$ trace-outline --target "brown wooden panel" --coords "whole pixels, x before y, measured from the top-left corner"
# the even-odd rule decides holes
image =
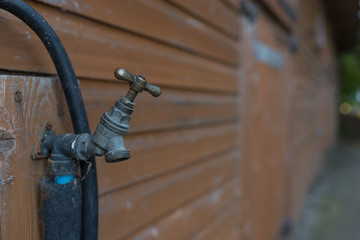
[[[174,211],[160,220],[152,223],[152,224],[125,239],[140,239],[144,240],[149,239],[164,240],[173,239],[171,240],[189,239],[189,235],[192,235],[209,222],[209,219],[213,219],[222,213],[235,198],[235,192],[236,186],[234,181],[230,181],[214,191],[208,193],[183,206],[180,206]]]
[[[125,144],[128,149],[132,151],[132,159],[119,164],[108,164],[102,159],[98,161],[99,179],[99,184],[100,192],[106,192],[134,182],[150,178],[175,168],[180,168],[191,163],[203,160],[212,156],[222,154],[227,151],[236,146],[236,131],[233,131],[236,125],[233,123],[223,125],[211,125],[206,127],[196,128],[182,129],[174,131],[167,131],[141,135],[133,135],[125,137]]]
[[[294,101],[291,118],[292,126],[291,144],[292,152],[290,175],[291,188],[290,189],[290,203],[291,207],[289,210],[295,224],[298,220],[304,199],[309,187],[322,164],[322,160],[326,155],[325,149],[329,149],[334,138],[335,128],[329,128],[328,122],[334,122],[334,116],[324,118],[325,110],[329,107],[335,111],[335,108],[330,107],[333,103],[334,93],[326,92],[331,83],[329,79],[336,76],[336,72],[328,76],[323,70],[326,65],[331,63],[334,59],[329,50],[332,46],[330,37],[327,34],[327,40],[328,44],[320,51],[316,49],[315,39],[316,33],[316,20],[317,16],[323,14],[319,2],[309,1],[298,1],[299,7],[299,15],[295,34],[299,37],[300,46],[298,56],[294,57],[295,62],[294,66],[296,86],[296,90],[293,97]],[[319,135],[319,128],[324,130],[323,136]]]
[[[240,13],[239,12],[241,5],[241,1],[243,0],[218,0],[227,6],[236,13]]]
[[[294,24],[293,20],[290,17],[280,5],[278,1],[276,0],[260,0],[265,4],[266,4],[269,9],[273,11],[274,14],[288,30],[291,30],[293,28]]]
[[[235,204],[230,204],[223,212],[214,218],[212,220],[205,228],[201,230],[189,239],[194,240],[221,240],[219,239],[234,240],[239,239],[237,221],[238,206]]]
[[[46,161],[42,160],[35,161],[30,158],[31,152],[42,133],[45,123],[49,121],[56,125],[59,132],[71,132],[71,126],[65,123],[69,121],[66,113],[63,118],[57,116],[57,106],[64,104],[62,95],[59,90],[60,86],[54,78],[27,77],[0,75],[0,90],[1,94],[0,103],[0,111],[1,115],[0,124],[0,174],[1,178],[0,187],[1,193],[0,197],[1,219],[1,239],[41,239],[42,231],[41,221],[39,213],[39,200],[38,195],[39,181],[43,175],[43,171],[45,167]],[[16,103],[13,96],[16,91],[22,92],[22,101]]]
[[[190,16],[171,5],[161,0],[132,0],[130,4],[128,1],[108,0],[73,0],[63,1],[41,0],[41,2],[45,2],[77,13],[110,24],[114,26],[123,28],[141,35],[145,35],[158,40],[163,41],[179,48],[187,49],[233,64],[237,64],[237,47],[236,42],[213,29],[197,19]],[[232,24],[237,24],[235,20]]]
[[[284,35],[284,31],[265,12],[260,11],[255,23],[245,22],[244,33],[242,37],[243,81],[242,90],[244,88],[242,121],[243,127],[243,139],[242,146],[243,150],[242,173],[243,191],[244,197],[242,203],[243,208],[242,239],[267,239],[277,239],[286,211],[285,199],[286,195],[286,159],[288,148],[288,104],[289,96],[288,87],[291,65],[291,61],[287,52],[287,46],[277,41],[277,36]],[[259,41],[272,51],[282,55],[284,61],[283,66],[278,68],[272,66],[270,61],[262,61],[255,55],[254,44]]]
[[[136,103],[135,111],[132,116],[131,125],[129,134],[150,131],[200,126],[200,125],[222,123],[236,120],[237,116],[237,110],[236,95],[207,93],[173,89],[167,88],[162,88],[162,95],[156,99],[146,92],[138,95],[135,101]],[[84,98],[85,103],[91,128],[95,129],[103,112],[109,109],[121,95],[125,95],[129,87],[119,82],[111,81],[85,80],[80,80],[82,94]]]
[[[123,67],[134,73],[140,73],[147,77],[150,81],[156,84],[174,86],[182,88],[203,89],[236,93],[237,87],[237,81],[236,68],[229,67],[189,53],[118,30],[108,26],[39,4],[32,4],[47,20],[59,35],[69,53],[76,73],[79,77],[103,79],[114,79],[113,72],[119,66]],[[1,59],[0,60],[0,69],[16,70],[45,73],[55,73],[52,63],[44,47],[31,30],[18,20],[1,10],[0,19],[1,30],[7,33],[0,35],[0,46],[6,46],[6,48],[0,48]]]
[[[290,213],[295,221],[297,221],[299,217],[301,207],[302,209],[303,202],[310,185],[314,178],[315,174],[318,170],[318,163],[315,157],[316,147],[317,149],[316,142],[312,139],[308,139],[308,140],[298,144],[294,150],[293,155],[291,174],[291,179],[292,186],[290,194],[292,195],[290,199],[292,208],[290,209]],[[312,144],[308,143],[312,140]]]
[[[186,168],[161,176],[150,181],[146,181],[142,183],[102,196],[99,201],[100,207],[100,220],[99,218],[100,235],[105,239],[117,239],[133,232],[153,220],[175,209],[180,205],[185,203],[193,199],[198,195],[208,191],[212,188],[215,188],[233,178],[236,171],[236,166],[237,156],[233,151],[221,157],[215,157]]]
[[[201,18],[225,32],[236,39],[239,33],[239,24],[237,18],[237,14],[230,10],[223,4],[218,0],[200,0],[196,1],[186,0],[166,0],[174,4],[175,4],[186,11],[191,13],[200,18]]]
[[[54,84],[56,80],[47,78],[41,79],[21,78],[16,81],[17,77],[8,77],[4,85],[0,85],[6,94],[1,100],[6,100],[5,108],[0,111],[7,116],[15,116],[16,121],[9,121],[0,126],[15,128],[10,131],[15,134],[17,142],[22,142],[14,152],[1,162],[5,163],[2,173],[6,175],[4,186],[2,190],[2,201],[9,203],[2,208],[3,218],[5,222],[2,226],[12,226],[16,228],[6,227],[7,231],[2,232],[3,236],[13,236],[5,239],[27,239],[30,235],[34,239],[40,239],[41,228],[37,219],[38,209],[38,200],[37,195],[38,181],[43,173],[44,161],[33,161],[28,157],[41,131],[42,123],[49,121],[53,123],[55,129],[58,133],[71,132],[71,126],[65,123],[69,121],[66,113],[62,120],[57,114],[58,106],[66,107],[63,101],[59,84]],[[169,141],[171,135],[175,136],[181,144],[179,150],[186,150],[187,141],[191,155],[203,154],[203,160],[197,162],[194,166],[180,170],[178,175],[172,171],[164,176],[128,187],[123,188],[119,191],[103,196],[104,201],[99,210],[107,212],[111,208],[116,208],[121,203],[121,199],[129,199],[130,194],[150,194],[146,189],[157,192],[162,183],[165,193],[151,193],[156,198],[167,200],[171,194],[167,191],[172,191],[186,184],[197,182],[197,188],[192,183],[189,191],[185,189],[180,193],[182,197],[177,197],[176,201],[194,196],[199,192],[212,186],[216,187],[231,178],[235,169],[234,153],[226,157],[221,157],[211,152],[227,145],[233,146],[234,140],[229,134],[233,134],[234,125],[210,127],[204,131],[193,129],[183,132],[160,133],[163,137],[156,134],[150,135],[146,139],[138,135],[130,136],[129,145],[139,146],[139,138],[145,145],[143,160],[134,154],[133,159],[137,165],[134,169],[124,168],[127,162],[113,165],[106,165],[111,169],[116,169],[112,172],[105,172],[105,176],[115,177],[123,174],[122,171],[132,178],[139,180],[136,175],[137,170],[144,171],[151,170],[153,166],[162,168],[175,163],[180,167],[184,167],[184,162],[194,159],[186,153],[180,153],[170,150],[164,142]],[[21,113],[16,113],[18,105],[14,104],[12,95],[15,89],[23,91],[25,101],[21,108],[25,117],[22,119]],[[122,225],[126,228],[129,215],[122,219],[123,213],[113,217],[111,222]],[[213,141],[215,145],[197,145],[198,138],[202,138],[206,141]],[[152,157],[147,147],[156,151],[156,143],[159,148],[158,157]],[[148,201],[147,195],[134,204],[143,207],[140,203]],[[100,167],[105,163],[100,164],[99,182],[105,180]],[[148,219],[156,218],[156,213],[148,212]],[[20,232],[15,230],[22,225],[26,231]],[[137,217],[133,224],[142,223]],[[174,182],[175,186],[168,186],[169,181]],[[100,233],[106,238],[108,231]],[[24,161],[17,161],[19,157],[29,164],[24,164]],[[143,213],[136,212],[140,219]],[[215,134],[225,134],[224,138]],[[183,178],[191,178],[183,183]],[[111,225],[109,232],[114,232]],[[23,120],[27,125],[21,126]],[[121,224],[120,218],[126,222]],[[18,199],[14,196],[24,196]],[[108,213],[103,217],[108,219]],[[169,155],[164,151],[168,149]],[[191,150],[192,146],[197,151]],[[158,201],[153,200],[153,205]],[[155,138],[158,142],[152,142]],[[150,160],[154,158],[154,164]],[[181,203],[176,202],[173,206]],[[212,155],[215,159],[211,160]],[[136,195],[133,199],[140,196]]]

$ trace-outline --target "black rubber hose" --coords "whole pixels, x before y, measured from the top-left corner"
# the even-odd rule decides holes
[[[60,40],[55,32],[39,13],[27,4],[20,0],[0,0],[0,8],[16,16],[29,26],[37,35],[41,40],[47,49],[53,61],[61,82],[71,117],[74,131],[76,134],[83,133],[90,133],[89,125],[83,100],[81,94],[78,82],[71,63],[67,54]],[[87,240],[96,240],[98,236],[98,199],[97,178],[95,160],[96,159],[92,158],[88,161],[91,163],[91,168],[89,173],[82,185],[83,198],[82,217],[82,239]],[[88,164],[82,161],[80,165],[83,177],[87,173]]]

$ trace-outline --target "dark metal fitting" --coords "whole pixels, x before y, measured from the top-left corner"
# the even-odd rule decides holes
[[[70,175],[74,175],[77,172],[78,168],[78,164],[72,159],[64,159],[63,157],[65,156],[57,155],[59,156],[55,156],[49,159],[48,162],[50,166],[51,171],[51,175],[58,176]],[[59,159],[61,159],[62,157],[62,160]]]
[[[56,138],[56,133],[48,126],[52,126],[50,124],[46,124],[46,125],[45,129],[43,133],[43,137],[41,140],[40,147],[40,151],[43,155],[47,155],[51,152],[52,146]]]
[[[121,134],[120,136],[114,137],[110,139],[109,139],[107,147],[108,152],[105,154],[105,158],[106,162],[111,163],[122,161],[129,159],[131,155],[130,151],[126,149],[124,144],[123,137]]]
[[[131,157],[131,153],[130,151],[125,149],[126,150],[117,150],[109,152],[105,155],[105,159],[107,163],[114,163],[123,161],[127,160]]]
[[[45,126],[43,131],[38,139],[34,149],[31,156],[33,160],[44,159],[49,157],[54,143],[56,138],[56,133],[53,131],[50,123],[47,123]]]
[[[65,134],[63,135],[58,135],[52,147],[52,158],[55,156],[59,155],[66,159],[75,159],[76,157],[76,153],[74,145],[79,135],[75,134]]]
[[[126,96],[121,97],[108,112],[103,114],[93,136],[89,134],[68,134],[56,136],[52,128],[51,124],[47,124],[44,131],[44,139],[42,142],[42,149],[47,153],[51,152],[51,158],[49,161],[54,175],[67,175],[77,173],[78,160],[86,161],[93,156],[100,156],[105,155],[105,160],[110,163],[126,160],[130,158],[130,151],[125,148],[123,137],[128,131],[129,127],[129,122],[135,106],[134,100],[137,94],[145,90],[155,97],[160,96],[161,90],[159,87],[149,84],[143,76],[139,75],[133,75],[125,70],[120,68],[115,70],[115,76],[119,79],[130,83],[130,88]],[[35,151],[35,155],[42,151]]]
[[[105,156],[105,160],[108,162],[114,162],[123,161],[130,158],[130,151],[126,149],[124,144],[123,137],[128,131],[129,127],[129,122],[131,119],[131,115],[133,111],[133,106],[136,105],[125,97],[123,97],[117,101],[113,107],[111,107],[110,111],[103,114],[97,127],[96,131],[92,137],[92,141],[96,146],[106,153]]]
[[[121,118],[122,124],[114,120],[109,113],[105,113],[101,118],[100,122],[92,138],[93,143],[98,147],[102,149],[106,153],[105,158],[107,162],[113,162],[122,161],[130,158],[130,153],[125,147],[123,139],[123,135],[127,132],[129,127],[128,123],[130,120],[130,115],[128,115],[124,118]]]
[[[118,109],[118,110],[130,115],[133,113],[135,105],[137,105],[133,102],[132,102],[127,98],[122,96],[115,104],[114,107]]]
[[[49,131],[52,129],[52,124],[48,122],[48,124],[47,122],[45,128],[48,132]]]
[[[134,107],[135,107],[135,103],[131,101],[128,97],[124,96],[126,97],[122,96],[120,99],[121,102],[129,106]]]
[[[95,155],[95,156],[99,156],[104,155],[105,151],[97,147],[93,142],[92,138],[90,134],[80,134],[76,139],[72,145],[73,148],[77,159],[85,161],[89,159],[91,157]]]
[[[110,132],[123,135],[126,134],[128,132],[129,126],[128,124],[130,120],[131,116],[129,115],[125,115],[125,114],[117,121],[115,121],[113,117],[111,117],[109,113],[104,113],[100,120],[100,124],[106,128],[101,130],[104,135],[106,135],[110,134],[111,137],[111,133],[108,133],[107,130],[112,131]]]
[[[130,84],[130,88],[126,96],[121,97],[110,110],[110,111],[103,114],[91,141],[99,148],[105,152],[105,160],[110,163],[115,162],[122,161],[130,158],[130,151],[125,148],[123,137],[127,132],[129,128],[129,122],[135,105],[134,100],[136,98],[137,94],[145,90],[155,97],[160,96],[161,92],[160,88],[154,85],[149,84],[143,75],[134,75],[123,69],[117,68],[114,73],[117,79],[128,82]]]

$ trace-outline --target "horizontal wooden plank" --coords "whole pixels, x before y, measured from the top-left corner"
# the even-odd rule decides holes
[[[130,130],[129,134],[144,132],[189,127],[233,121],[237,120],[237,96],[226,94],[214,94],[210,93],[171,89],[164,87],[162,90],[162,95],[156,99],[146,92],[139,94],[135,101],[136,105],[130,124]],[[119,82],[109,81],[87,80],[80,79],[80,82],[82,94],[84,99],[91,128],[95,129],[102,114],[110,108],[120,96],[126,94],[129,86]]]
[[[281,6],[277,0],[261,0],[273,13],[273,14],[288,31],[289,29],[289,31],[293,29],[295,24],[294,25],[294,21],[291,18],[285,11]]]
[[[199,0],[195,1],[187,0],[166,0],[171,3],[172,3],[199,18],[203,19],[203,21],[207,22],[211,25],[215,26],[216,28],[226,32],[230,36],[236,39],[239,34],[239,25],[238,18],[237,14],[232,11],[223,4],[218,0]]]
[[[296,136],[296,137],[293,138],[292,142],[293,144],[292,151],[296,152],[298,148],[299,149],[303,149],[303,146],[307,144],[309,144],[309,142],[312,142],[312,144],[315,148],[316,147],[316,143],[318,143],[320,139],[316,137],[315,133],[315,129],[312,130],[314,131],[305,131],[301,132],[299,131]]]
[[[235,203],[228,206],[223,212],[216,217],[212,219],[212,221],[205,228],[200,230],[193,236],[187,239],[192,240],[221,240],[219,239],[234,240],[239,239],[238,222],[239,206]]]
[[[98,161],[99,188],[101,193],[111,191],[125,185],[161,174],[172,169],[176,169],[195,162],[200,161],[228,150],[236,146],[236,138],[235,123],[221,125],[215,125],[198,128],[181,129],[174,131],[167,131],[141,135],[131,135],[125,137],[125,144],[128,149],[132,151],[132,158],[124,162],[113,164],[106,163],[102,159]]]
[[[230,9],[236,13],[240,13],[239,12],[241,5],[241,1],[243,0],[218,0],[224,4]]]
[[[101,79],[114,79],[113,74],[114,69],[121,66],[133,73],[140,73],[145,76],[153,83],[172,87],[232,92],[237,93],[237,75],[236,68],[229,67],[156,42],[150,41],[141,37],[95,22],[39,4],[31,4],[42,14],[59,35],[65,46],[71,59],[78,77]],[[54,68],[46,50],[40,41],[31,31],[28,27],[14,17],[0,10],[0,30],[7,33],[0,35],[0,53],[2,57],[0,61],[0,69],[4,69],[45,73],[55,73]]]
[[[185,49],[218,59],[236,65],[238,57],[237,50],[237,41],[227,37],[195,18],[187,14],[175,7],[161,0],[132,0],[130,4],[128,1],[106,0],[99,1],[97,0],[69,0],[65,1],[39,0],[40,2],[44,2],[76,13],[81,15],[107,23],[114,26],[126,29],[126,30],[150,37],[180,48]],[[232,23],[228,25],[236,24],[236,17],[231,19]]]
[[[102,196],[99,201],[100,208],[99,225],[99,232],[103,239],[117,239],[126,236],[131,233],[163,215],[173,211],[179,206],[193,199],[200,194],[210,191],[209,189],[216,188],[234,177],[236,173],[237,154],[233,151],[221,157],[215,157],[186,168],[159,177],[152,180],[141,183],[128,188],[124,188],[118,191]]]
[[[167,215],[161,219],[153,223],[145,228],[140,230],[135,234],[129,236],[125,239],[142,240],[166,240],[170,239],[175,240],[189,239],[189,235],[193,234],[203,227],[202,225],[206,224],[209,219],[215,218],[215,216],[220,214],[229,204],[235,200],[236,196],[235,192],[236,184],[233,180],[217,189],[206,194],[183,206],[176,207],[176,210]]]

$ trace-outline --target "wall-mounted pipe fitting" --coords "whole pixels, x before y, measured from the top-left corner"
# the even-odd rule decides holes
[[[138,75],[134,75],[123,69],[119,68],[115,70],[115,77],[120,80],[130,83],[130,88],[127,94],[123,96],[113,105],[109,111],[103,114],[93,135],[87,134],[72,134],[60,135],[54,138],[54,133],[48,133],[51,139],[45,138],[43,146],[47,147],[51,146],[51,149],[44,149],[41,151],[51,152],[51,156],[49,160],[53,175],[56,176],[61,176],[73,174],[76,172],[78,162],[76,160],[85,161],[94,156],[105,156],[106,161],[110,163],[122,161],[130,158],[130,151],[125,148],[123,137],[128,131],[132,113],[133,113],[135,104],[134,101],[138,93],[144,90],[148,92],[155,97],[160,96],[161,90],[159,87],[149,84],[143,76]],[[53,143],[49,143],[52,139]]]
[[[79,239],[81,223],[81,197],[82,193],[81,188],[80,179],[75,175],[78,170],[78,166],[81,161],[86,161],[95,156],[105,156],[106,161],[110,163],[122,161],[130,158],[130,151],[125,148],[123,137],[128,131],[129,127],[129,122],[135,106],[134,100],[138,94],[144,90],[156,97],[161,95],[161,91],[159,87],[149,84],[144,77],[131,74],[123,69],[117,69],[114,74],[118,79],[126,81],[130,83],[130,88],[126,96],[121,97],[108,112],[103,114],[93,135],[87,133],[81,134],[66,134],[57,136],[48,123],[41,137],[41,142],[34,152],[33,159],[37,159],[50,156],[48,160],[50,176],[42,179],[40,183],[41,187],[42,205],[45,230],[44,235],[46,240],[59,239]],[[65,230],[61,232],[60,238],[57,238],[58,217],[69,219],[64,222]],[[62,211],[62,206],[65,206],[72,211]],[[76,204],[70,206],[72,199],[76,199]],[[72,212],[78,214],[72,218]],[[76,229],[71,230],[73,224]]]
[[[130,151],[126,149],[124,144],[123,137],[128,131],[129,127],[129,123],[133,110],[134,103],[128,104],[124,101],[124,98],[122,98],[116,102],[115,105],[111,107],[110,111],[103,114],[98,125],[96,130],[92,138],[93,141],[96,146],[106,152],[105,156],[105,160],[110,163],[115,162],[126,160],[130,158]]]
[[[117,162],[129,159],[130,157],[130,151],[125,148],[123,137],[128,131],[132,113],[133,113],[135,105],[134,101],[138,93],[140,93],[144,90],[150,93],[152,96],[157,97],[161,95],[161,90],[159,87],[149,84],[143,76],[137,75],[133,75],[124,69],[119,68],[115,70],[115,77],[120,80],[128,82],[130,84],[130,88],[127,94],[119,99],[111,108],[110,111],[104,113],[102,116],[95,132],[91,138],[87,137],[79,138],[77,142],[74,144],[78,159],[85,160],[92,154],[97,155],[95,156],[105,155],[105,160],[109,163]],[[76,149],[78,147],[81,149]]]

